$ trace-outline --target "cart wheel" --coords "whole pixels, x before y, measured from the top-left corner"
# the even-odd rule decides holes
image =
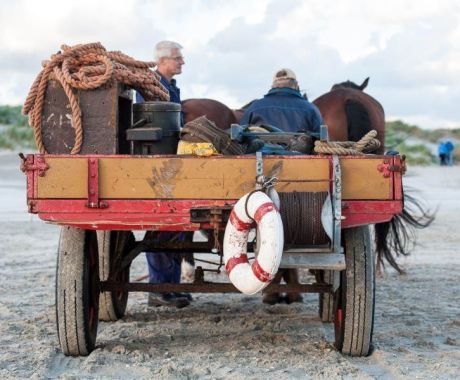
[[[134,236],[131,231],[98,231],[97,233],[99,252],[99,275],[101,282],[108,279],[110,271],[114,269],[112,267],[114,259],[120,255],[122,256],[133,247],[135,241]],[[114,291],[112,292],[101,292],[99,299],[99,319],[105,321],[116,321],[125,315],[129,291]],[[130,269],[129,266],[122,271],[115,273],[114,280],[118,282],[129,283]]]
[[[334,302],[333,295],[329,293],[319,293],[319,315],[323,323],[324,322],[332,322],[334,313]],[[320,275],[324,283],[329,284],[333,283],[333,271],[329,270],[323,270]]]
[[[95,231],[78,229],[71,227],[62,227],[59,243],[56,276],[56,315],[58,335],[60,346],[64,354],[74,356],[87,355],[94,349],[96,340],[98,323],[99,292],[98,254],[97,237]]]
[[[367,356],[370,352],[372,339],[374,315],[375,279],[371,241],[368,225],[344,230],[344,247],[346,259],[346,270],[341,272],[340,288],[334,293],[334,309],[335,345],[342,353],[352,356]]]

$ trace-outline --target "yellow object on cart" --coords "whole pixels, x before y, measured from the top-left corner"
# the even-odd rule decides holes
[[[187,155],[206,156],[210,156],[215,154],[219,154],[215,147],[214,147],[212,143],[202,142],[191,142],[180,140],[178,144],[177,153],[179,155]]]

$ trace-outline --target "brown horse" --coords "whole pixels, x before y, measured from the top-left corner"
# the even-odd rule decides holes
[[[182,102],[182,112],[184,116],[184,124],[201,116],[205,116],[210,120],[214,122],[219,129],[226,129],[230,128],[231,124],[238,123],[244,113],[239,110],[232,110],[222,103],[218,101],[210,99],[187,99]]]
[[[357,141],[372,129],[377,131],[377,136],[381,143],[381,149],[375,153],[383,154],[384,148],[385,124],[385,116],[383,108],[379,102],[369,95],[363,92],[370,78],[366,78],[363,83],[359,86],[354,83],[349,81],[334,85],[331,91],[317,98],[313,102],[319,109],[328,128],[330,141]]]
[[[384,150],[385,124],[385,117],[383,108],[377,100],[363,92],[370,78],[366,78],[360,86],[350,81],[334,85],[330,91],[316,99],[313,103],[318,106],[325,122],[328,127],[330,141],[357,141],[371,130],[377,130],[377,136],[381,143],[381,147],[376,153],[383,154]],[[393,217],[390,222],[375,224],[375,236],[378,267],[383,266],[385,260],[400,273],[404,273],[395,260],[400,255],[408,255],[408,248],[411,242],[415,241],[415,229],[421,229],[430,225],[435,217],[417,200],[406,193],[404,195],[404,207],[402,213]]]

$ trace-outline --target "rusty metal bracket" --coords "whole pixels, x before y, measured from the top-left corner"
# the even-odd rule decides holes
[[[38,176],[44,177],[46,172],[49,168],[49,165],[45,161],[44,157],[39,155],[35,155],[35,162],[33,155],[28,155],[26,158],[23,153],[19,153],[19,157],[20,157],[22,161],[20,166],[20,170],[25,173],[29,171],[37,171]]]
[[[383,173],[383,177],[385,178],[389,178],[391,174],[390,165],[389,161],[388,160],[384,160],[383,163],[378,165],[377,168],[378,171]]]
[[[389,178],[391,174],[391,172],[399,172],[403,174],[404,174],[406,170],[405,163],[403,160],[401,165],[397,165],[391,164],[388,160],[384,160],[383,163],[378,165],[377,167],[378,171],[382,172],[384,178]]]
[[[99,200],[99,160],[96,158],[89,158],[88,161],[88,201],[86,205],[89,208],[108,208],[108,203]]]

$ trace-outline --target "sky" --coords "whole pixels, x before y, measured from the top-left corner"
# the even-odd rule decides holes
[[[216,99],[233,108],[239,108],[253,99],[262,97],[270,88],[273,74],[282,67],[291,68],[296,74],[301,90],[312,100],[328,91],[334,83],[350,80],[360,84],[367,77],[371,77],[366,92],[382,103],[388,120],[400,119],[423,128],[460,128],[460,1],[456,0],[215,0],[116,0],[104,1],[0,0],[0,104],[22,104],[34,79],[41,69],[41,62],[60,49],[61,44],[69,45],[99,41],[109,50],[119,50],[140,60],[153,60],[153,49],[156,42],[167,39],[176,41],[184,46],[183,53],[186,62],[181,75],[176,77],[183,99],[200,97]]]

